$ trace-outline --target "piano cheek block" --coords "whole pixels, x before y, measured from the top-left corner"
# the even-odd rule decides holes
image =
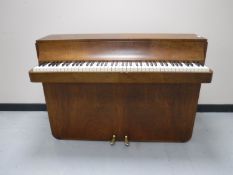
[[[175,142],[184,142],[191,139],[194,125],[196,111],[201,83],[210,83],[212,78],[213,71],[204,65],[207,46],[207,40],[194,34],[118,34],[94,35],[50,35],[36,41],[36,45],[39,65],[29,71],[30,80],[33,82],[42,82],[48,112],[52,135],[58,139],[81,140],[101,140],[108,141],[113,146],[118,140],[128,146],[130,141],[152,141]]]

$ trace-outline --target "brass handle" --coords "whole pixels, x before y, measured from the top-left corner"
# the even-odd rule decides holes
[[[116,141],[116,135],[113,135],[111,141],[110,140],[110,145],[114,145]]]
[[[125,136],[125,138],[124,142],[125,146],[129,146],[128,136]]]

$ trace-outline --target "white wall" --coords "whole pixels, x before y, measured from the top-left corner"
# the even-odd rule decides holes
[[[0,103],[44,103],[44,98],[41,84],[30,83],[28,75],[28,70],[36,64],[36,51],[34,46],[35,40],[46,35],[54,33],[157,33],[196,33],[204,36],[209,39],[209,44],[207,56],[207,63],[214,71],[213,82],[202,86],[201,95],[199,101],[202,104],[233,104],[233,84],[232,80],[233,72],[232,68],[233,64],[233,1],[229,0],[91,0],[6,0],[0,0],[0,94]]]

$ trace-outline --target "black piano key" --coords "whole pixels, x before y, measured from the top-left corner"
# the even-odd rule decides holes
[[[56,66],[56,62],[55,61],[52,65],[52,67],[55,67]]]
[[[54,66],[56,67],[62,62],[57,61],[56,61]]]
[[[88,60],[88,65],[86,66],[91,66],[91,63],[93,62],[89,61]]]
[[[155,65],[153,66],[157,66],[157,63],[154,61],[151,62]]]
[[[76,65],[76,61],[74,61],[73,63],[72,61],[72,66],[75,66]]]
[[[201,64],[197,62],[195,62],[195,66],[196,64],[199,68],[201,65]]]
[[[183,65],[180,61],[177,62],[179,65],[180,66],[182,67]]]
[[[177,66],[178,66],[180,65],[176,62],[173,63]]]
[[[68,66],[67,65],[69,62],[70,61],[65,61],[64,64],[64,66]]]
[[[49,67],[53,65],[52,64],[55,62],[50,62],[48,65]]]
[[[85,63],[85,61],[84,61],[80,63],[80,66],[83,66]]]
[[[175,66],[174,62],[170,61],[169,63],[173,66]]]
[[[66,62],[66,61],[62,63],[62,66],[65,66]]]
[[[57,65],[57,61],[56,61],[52,63],[52,67],[55,67]]]
[[[80,63],[80,61],[75,61],[74,64],[74,66],[78,66]]]
[[[52,66],[53,62],[51,62],[47,65],[50,67]]]
[[[82,62],[78,61],[75,63],[75,66],[79,66],[81,63]]]
[[[149,62],[150,66],[153,66],[153,63],[151,62]]]
[[[188,62],[184,62],[185,65],[189,67],[189,63]]]
[[[61,62],[60,61],[56,61],[55,64],[55,66],[59,65]]]
[[[65,65],[65,66],[69,66],[71,63],[72,62],[67,62]]]
[[[39,66],[43,67],[46,63],[47,65],[47,62],[41,62],[43,63],[39,63]]]

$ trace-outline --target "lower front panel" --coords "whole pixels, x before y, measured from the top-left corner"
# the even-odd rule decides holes
[[[141,141],[186,141],[191,137],[195,116],[197,103],[199,94],[200,84],[90,84],[68,83],[43,83],[50,122],[52,132],[55,137],[59,139],[71,139],[94,140],[110,140],[115,133],[117,140],[123,140],[126,134],[130,140]]]

